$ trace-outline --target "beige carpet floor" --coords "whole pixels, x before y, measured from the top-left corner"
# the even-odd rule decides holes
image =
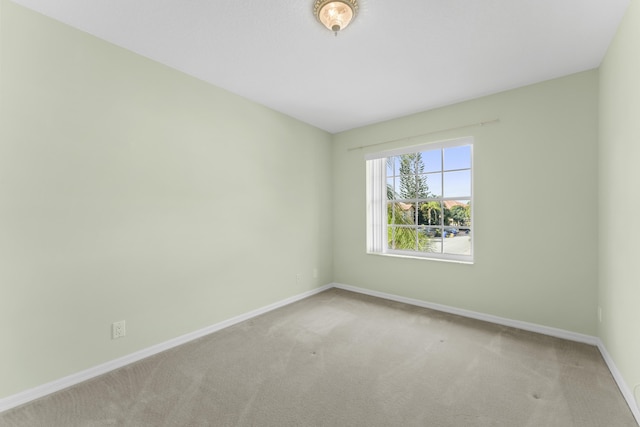
[[[590,346],[334,289],[314,296],[1,414],[1,426],[281,426],[394,426],[616,427],[638,426],[596,347]]]

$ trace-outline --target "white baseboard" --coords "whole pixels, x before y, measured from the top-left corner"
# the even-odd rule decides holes
[[[412,305],[436,310],[465,317],[511,327],[555,337],[596,346],[599,350],[617,385],[626,401],[638,424],[640,425],[640,411],[633,394],[627,385],[601,340],[597,337],[521,321],[514,320],[453,307],[400,296],[358,287],[333,282],[333,287],[372,296]]]
[[[607,350],[603,342],[598,338],[598,348],[620,390],[628,404],[638,424],[640,425],[640,409],[633,393],[626,384],[621,374]]]
[[[555,337],[592,345],[596,346],[599,341],[597,337],[577,333],[555,328],[540,325],[501,317],[448,306],[400,296],[371,290],[338,283],[332,285],[337,288],[377,297],[407,304],[431,309],[474,319],[511,327]]]
[[[226,320],[193,332],[175,338],[139,351],[99,365],[88,369],[36,387],[5,398],[0,399],[0,412],[5,411],[77,384],[156,354],[178,346],[244,321],[319,293],[331,288],[333,285],[329,284],[283,300],[272,304]]]

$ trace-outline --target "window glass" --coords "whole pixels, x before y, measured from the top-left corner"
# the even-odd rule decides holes
[[[469,169],[471,168],[471,146],[462,146],[458,147],[445,148],[443,151],[444,165],[444,170]]]
[[[425,166],[425,172],[434,172],[438,171],[439,172],[442,168],[442,158],[440,150],[431,150],[422,152],[422,158],[424,162]]]
[[[444,172],[443,177],[444,181],[443,190],[443,197],[449,198],[450,197],[469,197],[471,192],[471,173],[470,168],[466,170],[461,170],[450,172]]]
[[[367,248],[370,253],[417,256],[427,258],[473,261],[472,186],[472,139],[465,138],[460,140],[421,146],[413,152],[398,150],[392,155],[375,154],[367,163]]]

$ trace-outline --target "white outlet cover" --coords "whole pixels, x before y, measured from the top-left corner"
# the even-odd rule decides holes
[[[117,321],[119,322],[114,322],[112,325],[112,338],[115,339],[126,336],[126,326],[125,321]]]

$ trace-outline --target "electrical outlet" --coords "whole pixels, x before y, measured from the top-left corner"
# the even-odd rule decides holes
[[[112,325],[112,339],[115,339],[123,337],[126,335],[126,329],[125,322],[123,319],[122,321],[114,322]]]
[[[296,274],[296,280],[298,284],[300,284],[302,280],[302,275],[303,274],[300,273]]]
[[[318,278],[319,274],[318,270],[319,269],[315,268],[313,270],[313,278],[316,279]]]
[[[602,320],[602,308],[600,307],[598,307],[597,313],[598,317],[598,320],[601,324]]]

